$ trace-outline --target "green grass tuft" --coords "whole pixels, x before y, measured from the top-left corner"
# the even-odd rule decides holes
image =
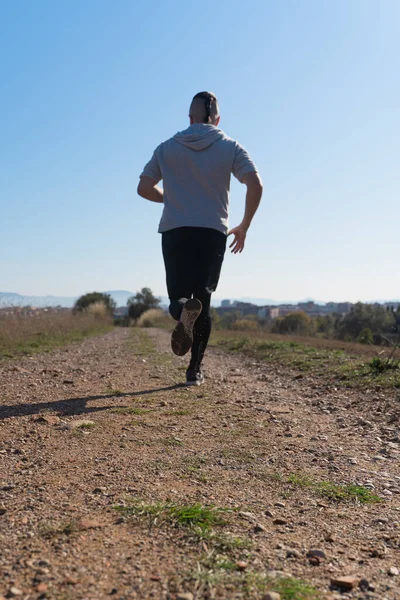
[[[329,481],[315,482],[308,475],[301,474],[291,474],[286,478],[286,482],[297,487],[307,487],[321,496],[333,501],[340,502],[348,502],[357,501],[363,504],[372,504],[381,502],[383,500],[367,488],[358,485],[350,484],[337,484]]]
[[[173,526],[186,528],[199,533],[207,533],[211,531],[213,527],[225,525],[225,520],[221,517],[228,510],[209,506],[204,506],[200,504],[179,505],[172,502],[147,504],[143,502],[134,501],[126,506],[116,506],[115,509],[125,516],[141,518],[144,517],[149,518],[152,525],[160,525],[167,523]]]
[[[274,581],[271,585],[271,590],[280,593],[282,600],[313,600],[318,598],[318,593],[316,589],[300,580],[289,577],[287,578],[281,578]]]
[[[366,487],[355,485],[340,485],[329,482],[319,482],[315,487],[321,495],[335,501],[357,501],[363,504],[372,504],[381,502],[383,500]]]

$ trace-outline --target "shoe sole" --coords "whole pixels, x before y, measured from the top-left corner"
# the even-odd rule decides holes
[[[185,304],[182,311],[181,317],[172,334],[171,341],[172,352],[178,356],[184,356],[190,349],[193,343],[193,327],[202,310],[202,303],[196,299],[189,299]]]

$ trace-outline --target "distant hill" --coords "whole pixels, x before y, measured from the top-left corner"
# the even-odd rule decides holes
[[[22,295],[11,292],[0,292],[0,307],[25,306],[30,306],[42,308],[45,307],[61,306],[69,308],[72,308],[78,296],[73,297],[55,296],[34,296]],[[104,293],[110,294],[118,306],[125,306],[128,298],[134,294],[133,292],[122,290],[115,290],[111,291],[105,291]]]

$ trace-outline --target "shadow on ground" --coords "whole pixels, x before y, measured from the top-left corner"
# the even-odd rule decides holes
[[[70,398],[46,402],[28,403],[13,405],[0,406],[0,420],[4,420],[10,418],[38,414],[44,411],[55,411],[61,416],[78,415],[91,413],[109,409],[114,407],[109,405],[103,406],[87,407],[87,402],[91,401],[108,400],[113,398],[136,397],[168,391],[185,387],[183,384],[176,384],[166,387],[149,389],[132,392],[126,392],[115,394],[107,394]],[[117,408],[123,408],[119,404]]]

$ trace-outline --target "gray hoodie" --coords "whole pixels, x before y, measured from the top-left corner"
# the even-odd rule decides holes
[[[231,172],[240,182],[248,172],[257,172],[257,168],[244,148],[235,141],[226,136],[222,130],[207,124],[194,124],[184,131],[180,132],[157,147],[151,159],[145,167],[141,175],[149,177],[157,183],[162,179],[164,191],[164,208],[159,228],[160,233],[173,229],[186,226],[213,228],[226,234],[228,230],[228,216],[230,181]]]

